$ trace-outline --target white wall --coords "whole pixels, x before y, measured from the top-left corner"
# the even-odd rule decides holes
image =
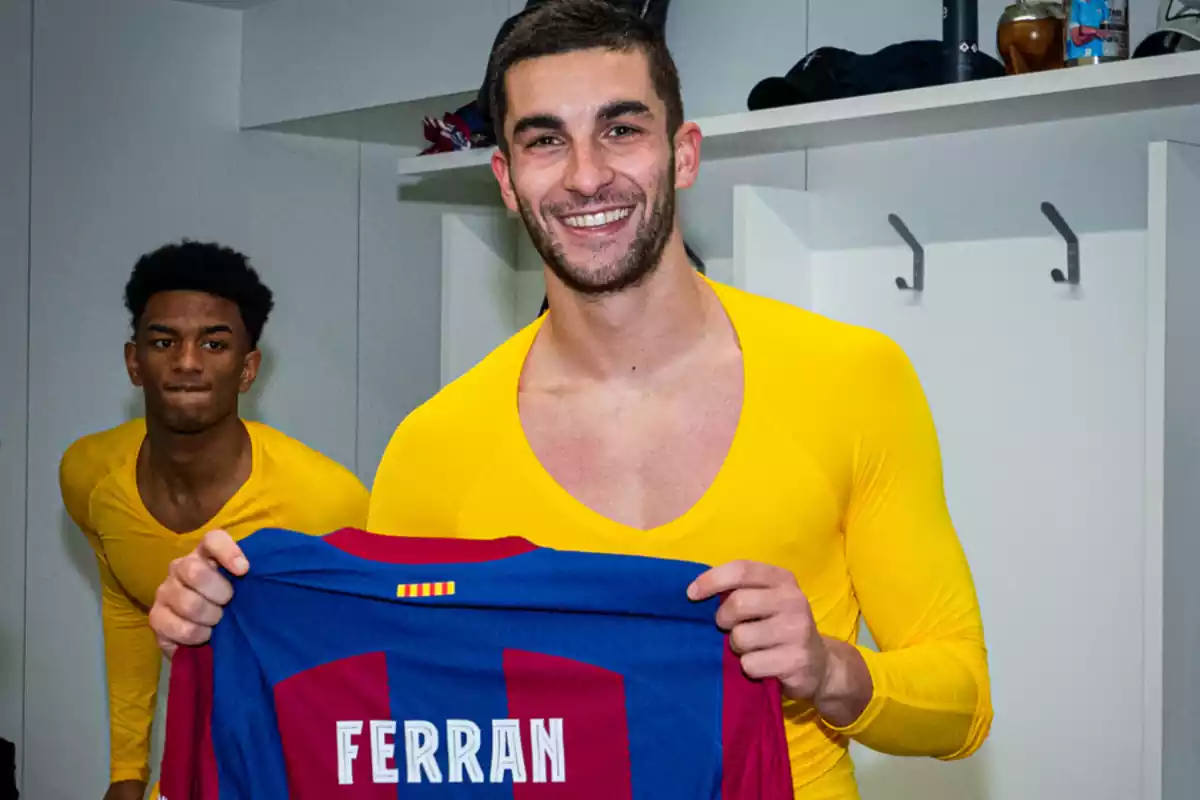
[[[475,91],[481,83],[490,45],[503,19],[525,6],[523,0],[456,0],[434,3],[352,0],[334,5],[315,0],[275,0],[246,11],[242,113],[245,125],[259,125]],[[687,113],[694,118],[743,111],[750,89],[765,76],[784,74],[812,48],[835,45],[865,54],[907,39],[941,39],[941,0],[904,0],[886,3],[869,0],[812,0],[802,3],[779,0],[744,0],[734,3],[695,3],[673,0],[668,13],[667,36],[682,77]],[[979,0],[979,44],[986,53],[996,55],[996,23],[1009,0]],[[1152,27],[1157,0],[1131,0],[1132,41],[1137,42]],[[714,58],[714,42],[730,55]]]
[[[190,4],[149,0],[42,0],[37,4],[34,73],[32,237],[29,451],[27,702],[24,798],[99,798],[107,784],[107,730],[96,576],[92,555],[63,512],[56,480],[58,457],[74,438],[139,413],[138,397],[124,375],[120,350],[129,330],[121,291],[133,263],[140,253],[181,236],[217,239],[247,251],[277,294],[277,309],[264,337],[265,372],[249,411],[348,465],[355,464],[358,146],[240,132],[237,126],[240,46],[240,15]]]
[[[346,0],[334,4],[324,0],[279,0],[245,12],[245,65],[242,107],[244,124],[255,125],[476,90],[482,81],[492,40],[509,11],[509,0],[439,0],[435,2],[396,2],[392,0]],[[419,142],[421,133],[419,123],[412,131]]]
[[[380,145],[368,145],[362,148],[360,318],[358,417],[359,431],[358,473],[369,487],[378,463],[394,429],[403,417],[440,387],[440,361],[438,343],[441,329],[440,204],[433,202],[401,201],[394,170],[396,158],[407,151]]]
[[[0,440],[0,737],[17,743],[19,770],[22,734],[24,619],[27,342],[29,135],[29,118],[32,0],[0,0],[0,215],[0,343]]]
[[[669,6],[666,30],[667,40],[680,75],[686,117],[695,118],[744,111],[749,92],[758,81],[770,75],[782,75],[804,56],[807,26],[806,8],[818,2],[789,2],[785,0],[747,0],[701,3],[673,0]],[[716,57],[723,50],[727,55]]]
[[[758,81],[769,76],[782,76],[811,50],[825,46],[838,47],[865,54],[902,41],[942,38],[942,0],[809,0],[800,3],[787,0],[739,0],[735,2],[699,3],[673,0],[668,15],[667,38],[681,75],[686,114],[693,118],[745,111],[749,92]],[[996,26],[1009,0],[978,0],[978,37],[981,50],[996,57]],[[1158,0],[1130,0],[1131,43],[1136,43],[1153,28]]]

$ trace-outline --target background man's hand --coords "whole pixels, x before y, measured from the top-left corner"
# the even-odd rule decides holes
[[[222,618],[223,608],[233,596],[232,584],[217,570],[221,566],[234,575],[243,576],[250,567],[245,556],[229,534],[221,529],[207,533],[193,552],[172,562],[166,579],[157,589],[155,602],[149,613],[149,622],[157,637],[160,648],[170,659],[179,645],[199,645],[209,640],[213,626]]]
[[[858,651],[848,643],[822,636],[818,630],[807,599],[790,571],[771,565],[749,561],[734,561],[713,568],[698,576],[687,592],[692,601],[726,594],[718,608],[715,623],[729,634],[730,646],[739,657],[743,671],[753,679],[773,678],[779,681],[785,695],[793,699],[812,702],[823,717],[834,725],[846,726],[858,718],[870,700],[872,689],[869,673]]]
[[[147,784],[141,781],[133,780],[125,780],[117,782],[111,784],[108,789],[103,800],[143,800],[145,793]]]

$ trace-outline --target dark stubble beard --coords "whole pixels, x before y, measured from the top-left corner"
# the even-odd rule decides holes
[[[518,194],[517,199],[521,216],[535,248],[557,278],[573,291],[584,296],[595,297],[612,294],[640,284],[657,269],[667,242],[673,231],[675,213],[674,158],[658,182],[659,192],[655,204],[639,224],[633,241],[624,255],[611,264],[602,265],[596,262],[582,267],[571,264],[566,255],[564,247],[536,217],[527,203]],[[569,213],[586,213],[588,207],[611,203],[634,204],[646,201],[643,193],[602,192],[581,205],[546,202],[541,207],[542,218],[547,219]]]

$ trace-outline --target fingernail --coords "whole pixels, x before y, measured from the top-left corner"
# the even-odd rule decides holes
[[[234,565],[236,569],[240,571],[244,571],[248,569],[248,563],[247,559],[243,556],[237,556],[234,561]]]
[[[696,596],[696,591],[695,584],[688,585],[687,595],[689,599],[694,600]]]

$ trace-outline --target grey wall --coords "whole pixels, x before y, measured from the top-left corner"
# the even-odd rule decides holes
[[[29,269],[28,250],[29,124],[32,0],[0,0],[0,343],[0,464],[0,737],[20,744],[22,723],[24,627],[25,514],[28,286]]]
[[[241,43],[239,15],[197,5],[156,0],[39,0],[36,14],[34,87],[30,376],[25,766],[25,795],[31,798],[98,798],[107,784],[107,725],[96,574],[90,551],[63,511],[57,485],[57,460],[73,439],[140,413],[138,398],[124,374],[120,352],[129,327],[122,305],[122,286],[138,254],[178,237],[213,238],[247,251],[277,294],[277,309],[264,337],[265,372],[247,410],[352,467],[355,449],[358,146],[240,132],[237,123]]]

